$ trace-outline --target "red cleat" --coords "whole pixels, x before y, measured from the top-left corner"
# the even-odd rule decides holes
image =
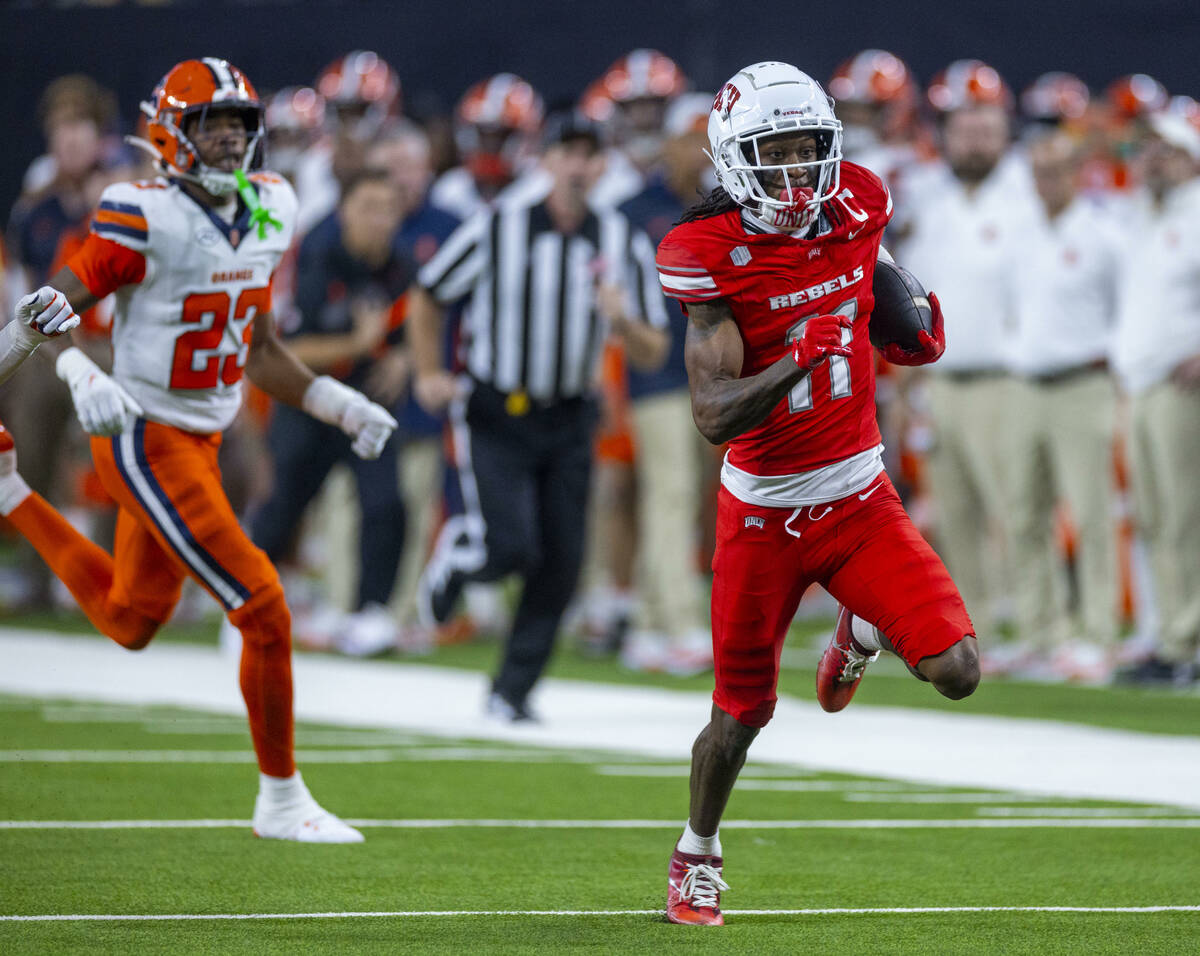
[[[11,433],[6,429],[2,422],[0,422],[0,453],[11,451],[15,446]]]
[[[686,854],[676,848],[670,860],[668,882],[667,919],[672,923],[694,925],[723,925],[724,921],[720,908],[720,891],[730,889],[721,877],[722,857]]]
[[[834,633],[819,663],[816,674],[816,689],[818,702],[826,712],[836,712],[842,710],[851,700],[861,679],[866,666],[879,656],[879,651],[867,652],[854,641],[851,628],[853,616],[844,606],[840,608]]]

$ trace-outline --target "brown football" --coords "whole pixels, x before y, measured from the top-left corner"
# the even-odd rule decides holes
[[[873,346],[880,347],[895,343],[907,351],[916,351],[922,348],[917,334],[921,329],[932,334],[932,311],[927,293],[919,281],[906,269],[880,259],[876,264],[873,282],[874,304],[869,322],[869,337]]]

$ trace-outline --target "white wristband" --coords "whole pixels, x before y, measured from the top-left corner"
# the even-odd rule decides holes
[[[90,358],[77,347],[72,347],[67,349],[58,356],[55,366],[57,377],[72,387],[88,376],[102,371]]]
[[[306,390],[302,399],[302,409],[319,420],[342,428],[343,417],[348,408],[362,399],[361,394],[327,375],[322,375],[315,378]]]

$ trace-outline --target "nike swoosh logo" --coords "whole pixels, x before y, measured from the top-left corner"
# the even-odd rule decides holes
[[[865,493],[859,494],[858,497],[860,501],[865,501],[883,486],[877,484],[876,486]]]
[[[861,228],[848,232],[848,239],[854,239],[862,230]]]

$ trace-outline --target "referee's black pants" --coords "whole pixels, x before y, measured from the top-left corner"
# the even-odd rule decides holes
[[[399,490],[397,440],[391,438],[376,461],[361,460],[351,449],[351,440],[339,428],[316,420],[300,410],[284,405],[276,405],[268,431],[268,446],[273,457],[274,483],[271,495],[251,520],[251,539],[274,563],[287,555],[305,510],[321,488],[333,466],[341,462],[349,466],[356,483],[361,512],[359,585],[356,610],[370,603],[387,604],[392,593],[403,548],[406,516],[404,503]]]
[[[592,436],[598,413],[591,399],[576,398],[530,408],[523,414],[509,414],[504,394],[485,384],[475,383],[465,407],[465,429],[469,462],[460,462],[460,478],[468,519],[476,507],[482,522],[484,556],[482,565],[468,576],[470,580],[490,581],[515,573],[523,578],[522,591],[493,689],[513,705],[522,705],[547,664],[562,617],[574,591],[583,560],[588,493],[592,463]]]

